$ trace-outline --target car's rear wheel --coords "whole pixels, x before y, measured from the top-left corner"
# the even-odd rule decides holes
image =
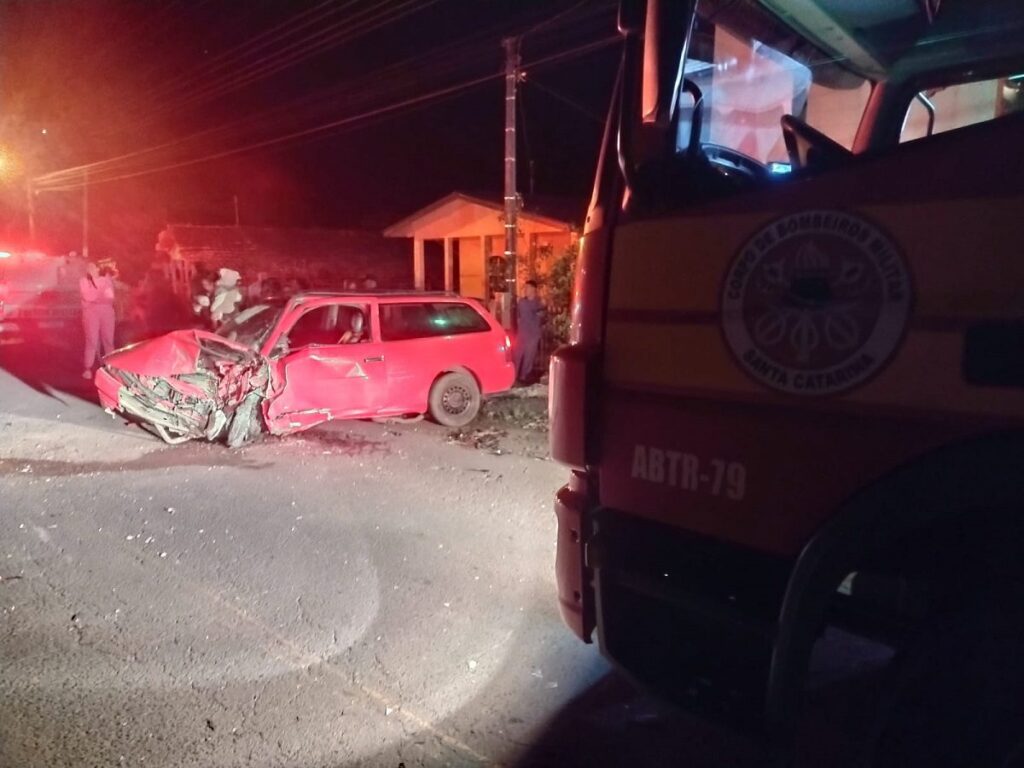
[[[226,440],[229,447],[236,448],[241,446],[258,435],[262,429],[261,414],[259,406],[261,399],[260,394],[250,392],[236,408],[229,427]]]
[[[461,372],[450,372],[439,377],[432,387],[429,397],[429,411],[432,418],[443,426],[456,427],[465,426],[474,420],[478,414],[481,406],[481,391],[472,376]]]

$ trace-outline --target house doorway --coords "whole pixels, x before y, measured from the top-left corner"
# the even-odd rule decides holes
[[[424,288],[428,291],[443,291],[445,287],[444,282],[444,255],[443,242],[435,240],[426,240],[424,244]]]
[[[424,288],[428,291],[445,291],[444,241],[439,240],[426,240],[424,244]],[[456,238],[453,243],[452,292],[460,293],[460,273],[459,242]]]

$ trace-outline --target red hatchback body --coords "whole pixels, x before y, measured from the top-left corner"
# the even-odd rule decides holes
[[[227,434],[229,444],[238,444],[262,430],[278,435],[299,431],[333,419],[379,417],[429,413],[442,424],[460,427],[476,417],[483,395],[507,390],[514,382],[509,336],[478,302],[447,294],[306,294],[296,296],[283,306],[258,305],[245,310],[214,333],[196,330],[177,331],[109,354],[95,378],[102,406],[131,416],[171,443],[201,437],[212,440]]]

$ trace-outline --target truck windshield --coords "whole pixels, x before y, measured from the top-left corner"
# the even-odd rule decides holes
[[[700,19],[696,26],[685,71],[686,77],[700,88],[704,102],[700,140],[712,162],[749,163],[778,173],[788,170],[790,161],[784,141],[781,121],[784,115],[790,115],[810,125],[847,149],[851,148],[869,93],[868,82],[850,79],[860,87],[830,88],[816,82],[811,67],[757,40],[741,38],[724,28]],[[684,152],[689,145],[694,101],[684,93],[681,99],[677,149]]]

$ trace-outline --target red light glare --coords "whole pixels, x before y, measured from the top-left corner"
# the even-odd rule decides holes
[[[9,252],[4,251],[0,251],[0,259],[4,259],[11,258],[11,253]]]

